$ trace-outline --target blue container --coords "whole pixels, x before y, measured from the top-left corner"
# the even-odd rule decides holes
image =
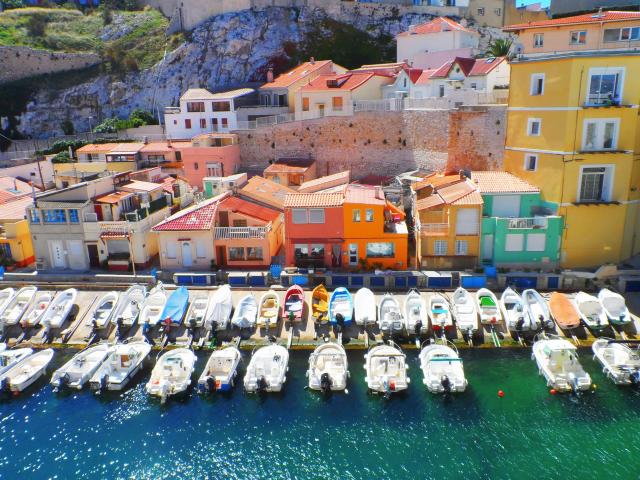
[[[349,277],[346,275],[335,275],[331,276],[331,285],[335,287],[340,287],[338,286],[347,287],[349,284]]]
[[[497,278],[497,267],[490,265],[485,265],[484,268],[484,272],[487,277],[493,279]]]
[[[191,277],[191,281],[192,285],[203,286],[209,285],[208,284],[208,275],[203,274],[201,275],[194,275]]]
[[[507,285],[512,285],[519,289],[537,288],[537,277],[527,276],[507,276],[506,281]]]
[[[228,276],[228,282],[230,286],[235,287],[240,287],[247,286],[247,274],[245,273],[239,273],[235,272],[233,273],[229,273]]]
[[[407,277],[403,276],[397,276],[395,277],[394,278],[394,284],[395,288],[401,289],[405,289],[407,286]]]
[[[485,287],[487,282],[487,276],[460,276],[460,283],[462,288],[469,289],[477,289]]]
[[[249,282],[250,286],[257,287],[261,287],[266,286],[266,276],[262,274],[251,274],[253,275],[249,275]]]
[[[350,281],[352,283],[350,283],[352,287],[363,287],[364,285],[364,277],[360,275],[353,275],[355,276],[351,276]]]
[[[370,287],[377,288],[384,288],[385,286],[385,278],[382,276],[371,276],[369,279],[369,283]]]
[[[174,277],[174,282],[175,280],[176,284],[180,286],[185,285],[192,285],[192,276],[190,275],[180,274],[176,274]]]
[[[407,286],[410,288],[416,288],[418,285],[418,276],[416,275],[411,275],[407,277]]]
[[[294,275],[292,280],[292,284],[296,284],[301,286],[305,286],[307,285],[309,281],[307,276],[299,275]]]
[[[452,284],[452,276],[440,276],[442,277],[429,276],[427,285],[429,289],[434,289],[451,288]]]
[[[272,264],[270,267],[270,273],[272,277],[272,278],[277,279],[279,278],[282,272],[282,265],[278,264]]]
[[[560,277],[558,276],[549,276],[547,279],[547,289],[550,290],[557,290],[559,287],[559,283]]]

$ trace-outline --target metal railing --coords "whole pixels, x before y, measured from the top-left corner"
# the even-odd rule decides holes
[[[547,218],[543,217],[529,217],[525,218],[514,218],[508,219],[508,229],[528,229],[539,228],[543,229],[547,228]]]
[[[354,112],[376,112],[399,111],[403,110],[403,99],[399,98],[390,98],[392,99],[358,101],[354,102]]]
[[[215,239],[219,240],[224,239],[265,239],[267,234],[271,229],[271,224],[264,227],[215,227]]]
[[[434,235],[446,234],[449,230],[449,223],[424,223],[420,225],[420,234],[425,236]]]

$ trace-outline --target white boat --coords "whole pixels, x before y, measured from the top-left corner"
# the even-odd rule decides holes
[[[260,299],[257,325],[261,327],[264,326],[275,326],[278,322],[280,307],[280,302],[277,292],[270,290],[264,293]]]
[[[498,304],[498,300],[493,292],[486,288],[480,288],[476,293],[476,305],[480,319],[481,324],[490,324],[494,325],[500,323],[502,319]]]
[[[309,368],[307,372],[308,382],[309,389],[325,392],[346,390],[347,380],[349,376],[347,356],[343,346],[334,342],[328,342],[318,346],[309,357]]]
[[[99,330],[108,327],[110,321],[117,307],[119,297],[119,293],[115,291],[110,291],[101,297],[93,307],[89,316],[88,324]]]
[[[581,291],[576,294],[576,295],[573,301],[582,321],[585,326],[594,331],[602,331],[610,325],[604,309],[597,297]]]
[[[10,326],[17,325],[27,309],[29,308],[34,298],[38,288],[34,286],[28,286],[20,289],[8,304],[0,316],[0,325]]]
[[[366,326],[376,323],[377,315],[377,309],[375,295],[370,289],[362,287],[355,293],[354,301],[355,321],[357,325]]]
[[[26,314],[20,323],[22,324],[23,328],[29,328],[37,326],[41,322],[43,315],[47,310],[54,297],[53,292],[40,292],[36,297],[33,308],[29,311]]]
[[[261,347],[254,351],[244,377],[244,387],[246,391],[250,393],[263,392],[280,392],[286,380],[286,374],[288,370],[289,353],[287,349],[279,345],[274,344]]]
[[[520,332],[532,330],[528,315],[526,315],[524,303],[519,294],[509,287],[507,287],[500,297],[500,305],[507,328],[511,331]]]
[[[0,343],[0,353],[6,350],[6,343]]]
[[[113,347],[105,343],[87,348],[74,355],[70,360],[53,373],[50,384],[59,389],[65,387],[80,390],[90,379],[103,362],[106,360]]]
[[[432,393],[442,393],[463,392],[466,388],[468,383],[464,374],[463,363],[456,350],[446,345],[432,343],[422,348],[419,356],[421,367],[423,374],[423,382],[427,388]]]
[[[381,332],[389,334],[394,333],[401,332],[403,327],[403,316],[400,309],[400,305],[393,295],[386,293],[383,297],[379,305],[378,322],[378,326]]]
[[[164,288],[163,284],[160,281],[149,293],[142,303],[140,308],[139,321],[140,324],[148,323],[153,326],[157,325],[162,320],[161,316],[167,302],[168,295]]]
[[[101,365],[91,378],[90,383],[91,388],[96,391],[111,390],[121,390],[125,388],[129,382],[143,366],[144,362],[151,350],[151,345],[144,341],[137,341],[129,343],[117,344],[110,353],[108,357]]]
[[[152,371],[150,379],[146,386],[146,390],[149,395],[159,397],[163,403],[170,396],[174,396],[187,390],[191,383],[191,379],[197,358],[193,351],[187,348],[178,348],[164,353],[157,361],[155,366]]]
[[[533,346],[533,358],[537,363],[540,374],[544,376],[547,382],[547,386],[561,392],[588,390],[591,386],[591,378],[584,370],[579,362],[576,347],[571,343],[564,339],[557,337],[547,338],[536,341]]]
[[[77,297],[77,290],[74,288],[69,288],[57,294],[49,305],[46,311],[43,313],[41,321],[45,328],[54,329],[60,328],[67,319],[73,308]]]
[[[536,289],[525,289],[522,294],[522,299],[525,306],[525,312],[528,317],[532,329],[536,330],[541,328],[548,329],[554,329],[554,322],[547,302]]]
[[[435,334],[443,335],[445,331],[449,331],[453,326],[453,319],[447,299],[442,294],[434,293],[428,298],[428,307],[427,311],[430,322]]]
[[[452,298],[452,313],[460,331],[468,335],[472,335],[477,331],[478,325],[478,315],[476,305],[472,295],[465,289],[459,286],[455,291]]]
[[[216,391],[225,392],[229,391],[234,387],[238,366],[241,359],[241,353],[236,347],[228,346],[227,347],[213,351],[207,362],[198,382],[198,388],[199,392],[203,393],[207,392],[212,393]]]
[[[15,364],[0,377],[0,383],[5,389],[14,393],[18,393],[23,391],[31,385],[44,374],[48,365],[51,361],[54,355],[54,349],[45,349],[31,354],[26,357]]]
[[[146,286],[135,284],[127,289],[120,297],[116,311],[112,318],[112,323],[116,324],[120,323],[126,327],[131,327],[137,320],[142,306],[144,302],[147,292]]]
[[[255,327],[258,311],[258,305],[255,298],[251,293],[242,298],[235,310],[231,323],[238,328],[251,328]]]
[[[632,321],[629,311],[626,305],[624,297],[622,295],[605,288],[599,291],[598,298],[610,323],[614,325],[622,326],[630,324]]]
[[[208,292],[200,294],[196,294],[191,302],[184,321],[185,325],[190,328],[199,328],[203,326],[209,309],[211,304],[211,300]]]
[[[5,373],[16,364],[27,357],[33,353],[33,349],[29,348],[21,348],[17,349],[8,350],[4,349],[0,354],[0,380]]]
[[[380,344],[371,348],[365,356],[365,364],[364,366],[366,373],[365,381],[370,392],[381,393],[388,396],[392,393],[401,391],[407,389],[410,382],[407,372],[409,368],[406,361],[406,356],[397,345]]]
[[[15,296],[16,292],[14,288],[6,288],[1,290],[0,291],[0,314],[4,313],[4,311],[10,303]]]
[[[205,323],[205,328],[208,330],[223,330],[227,328],[230,320],[231,314],[233,308],[232,303],[232,296],[230,286],[225,284],[221,286],[215,291],[213,295],[211,308],[209,309]]]
[[[637,352],[633,350],[627,345],[623,343],[612,343],[609,339],[601,338],[595,341],[592,345],[594,356],[603,367],[603,373],[617,385],[637,385],[640,381],[640,357]]]
[[[429,329],[427,307],[426,301],[422,297],[419,291],[413,289],[408,292],[404,302],[404,319],[406,331],[409,334],[416,334],[427,333]]]

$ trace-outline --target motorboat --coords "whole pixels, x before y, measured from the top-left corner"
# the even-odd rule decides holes
[[[169,295],[161,314],[161,321],[166,323],[168,318],[172,325],[180,325],[185,314],[189,301],[189,294],[187,288],[183,286],[180,286]]]
[[[264,326],[275,326],[278,322],[280,310],[280,303],[278,295],[274,290],[269,290],[261,296],[259,304],[259,311],[257,325],[261,327]]]
[[[632,320],[624,298],[624,296],[605,288],[600,290],[597,297],[601,304],[610,323],[617,326],[622,326],[630,324]]]
[[[320,284],[313,289],[312,294],[312,304],[311,308],[312,312],[312,316],[315,323],[328,323],[328,300],[329,298],[328,293],[324,285]]]
[[[419,291],[415,289],[413,289],[408,292],[404,302],[404,315],[405,327],[408,334],[414,334],[418,335],[423,333],[427,333],[429,329],[427,307],[426,301],[422,297]]]
[[[381,332],[388,334],[401,332],[403,327],[403,317],[400,309],[400,305],[393,295],[386,293],[383,297],[378,308],[378,326]]]
[[[205,328],[208,330],[223,330],[227,328],[230,320],[233,307],[232,302],[232,296],[230,286],[225,284],[219,287],[212,296],[211,305],[207,313],[207,316],[205,320]]]
[[[111,320],[116,325],[120,324],[125,327],[132,327],[136,322],[140,313],[141,308],[143,304],[147,294],[146,286],[138,284],[134,284],[127,289],[120,297],[116,311]]]
[[[190,328],[199,328],[203,326],[209,309],[211,304],[211,299],[208,293],[196,294],[190,304],[185,317],[185,325]]]
[[[456,348],[445,345],[432,343],[423,347],[419,355],[420,363],[423,374],[423,382],[427,388],[432,393],[456,393],[463,392],[466,388],[468,383],[464,373],[463,364]]]
[[[337,287],[331,294],[329,302],[329,322],[333,325],[347,326],[351,324],[353,317],[353,312],[354,308],[353,303],[353,299],[349,291],[343,287]]]
[[[293,285],[289,287],[285,293],[282,308],[282,315],[283,321],[292,322],[301,322],[304,308],[304,292],[301,286]]]
[[[241,299],[236,308],[231,323],[238,328],[254,328],[256,323],[258,311],[258,305],[256,299],[252,294],[248,294]]]
[[[367,326],[376,323],[377,317],[377,308],[375,295],[370,289],[363,287],[357,291],[354,297],[354,315],[356,324],[360,326]]]
[[[31,305],[38,289],[34,286],[29,286],[19,289],[10,302],[9,302],[0,316],[0,326],[12,326],[17,325],[26,311]]]
[[[564,294],[557,292],[553,292],[550,297],[549,302],[549,309],[553,319],[561,329],[568,330],[579,327],[580,323],[580,315],[574,303]]]
[[[349,376],[347,356],[344,347],[338,343],[332,342],[328,342],[318,346],[309,357],[309,368],[307,372],[308,382],[309,389],[320,391],[327,394],[331,391],[341,391],[346,389],[347,381]]]
[[[198,382],[198,391],[201,393],[226,392],[231,390],[234,386],[238,368],[241,357],[241,353],[236,347],[228,346],[219,350],[214,350],[208,360]]]
[[[608,327],[609,325],[608,319],[604,309],[597,297],[581,291],[576,294],[574,300],[574,304],[580,316],[581,320],[585,326],[594,331],[601,331]]]
[[[289,353],[287,349],[282,346],[275,344],[265,346],[261,347],[254,351],[244,377],[244,387],[246,391],[250,393],[271,392],[277,392],[281,391],[286,380],[286,374],[288,370]]]
[[[83,350],[73,356],[70,360],[53,373],[50,383],[56,388],[61,388],[65,387],[80,390],[89,381],[96,371],[109,355],[113,347],[105,343],[102,343]]]
[[[5,373],[16,364],[35,352],[30,348],[20,348],[16,349],[6,350],[6,345],[7,344],[1,344],[5,346],[5,348],[0,353],[0,380],[3,374]]]
[[[160,281],[149,293],[141,304],[138,323],[143,325],[147,323],[152,326],[158,325],[164,318],[162,315],[167,303],[168,295],[163,285]]]
[[[459,286],[454,292],[452,298],[452,306],[451,310],[457,324],[458,329],[463,333],[465,333],[470,336],[474,334],[478,328],[478,312],[472,295],[465,289]]]
[[[45,374],[46,370],[54,355],[54,349],[46,349],[35,352],[29,355],[17,362],[3,374],[0,377],[0,385],[6,390],[16,393],[22,392],[31,385],[43,375]]]
[[[119,293],[115,291],[110,291],[101,297],[93,307],[89,316],[88,324],[93,326],[95,329],[100,330],[109,326],[110,321],[116,310],[119,298]]]
[[[191,379],[197,358],[193,351],[187,348],[179,348],[165,352],[158,360],[152,371],[150,379],[146,385],[146,390],[149,395],[159,397],[163,404],[169,396],[173,396],[181,393],[187,390],[191,383]]]
[[[78,292],[74,287],[63,291],[57,294],[44,313],[41,321],[45,328],[54,329],[60,328],[67,319],[74,307]]]
[[[495,294],[486,288],[480,288],[476,293],[476,304],[481,324],[490,324],[495,325],[501,322],[502,319]]]
[[[16,294],[16,289],[8,287],[10,288],[5,288],[0,291],[0,316],[7,307],[11,302]]]
[[[407,372],[409,368],[406,361],[406,356],[396,344],[381,344],[373,347],[365,354],[365,364],[364,366],[366,373],[365,381],[370,392],[383,394],[388,397],[393,393],[402,391],[407,389],[410,382]]]
[[[507,328],[511,331],[518,332],[522,332],[531,330],[531,326],[528,315],[526,315],[524,303],[521,296],[508,286],[500,297],[500,305]]]
[[[525,289],[522,294],[522,299],[524,303],[526,316],[528,316],[530,325],[532,330],[545,329],[553,329],[554,325],[551,315],[549,307],[546,301],[536,289]]]
[[[429,297],[427,313],[433,329],[434,333],[443,334],[448,331],[453,327],[453,320],[448,301],[442,294],[434,293]]]
[[[90,379],[90,385],[93,390],[98,392],[107,390],[114,391],[119,391],[124,389],[137,372],[141,370],[147,357],[151,350],[151,345],[145,341],[134,341],[134,342],[118,344],[114,347],[107,358],[96,371]]]
[[[640,383],[640,357],[637,352],[624,343],[613,342],[609,339],[599,338],[592,345],[594,356],[603,367],[603,373],[617,385],[636,385]]]
[[[591,386],[591,379],[588,373],[586,373],[579,362],[576,347],[568,341],[562,338],[557,337],[545,338],[536,341],[533,345],[533,358],[537,363],[540,374],[544,376],[547,382],[547,386],[552,388],[559,392],[582,391],[588,390]]]
[[[43,314],[45,313],[53,299],[54,295],[50,292],[40,292],[36,297],[33,307],[25,314],[20,322],[23,328],[31,328],[40,324]]]

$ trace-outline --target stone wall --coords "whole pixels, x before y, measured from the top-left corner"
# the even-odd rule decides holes
[[[0,49],[0,64],[2,67],[0,70],[0,84],[9,82],[32,76],[85,68],[101,63],[98,55],[92,54],[63,53],[59,52],[51,52],[43,50],[38,50],[27,47],[17,46],[7,47],[3,45]]]
[[[423,110],[392,112],[360,112],[351,117],[333,117],[261,127],[256,130],[239,131],[242,168],[258,173],[277,157],[308,155],[317,160],[318,174],[324,175],[350,169],[355,179],[370,175],[394,175],[414,169],[436,170],[468,168],[479,169],[493,169],[501,167],[504,141],[506,110],[502,105],[458,110]]]

